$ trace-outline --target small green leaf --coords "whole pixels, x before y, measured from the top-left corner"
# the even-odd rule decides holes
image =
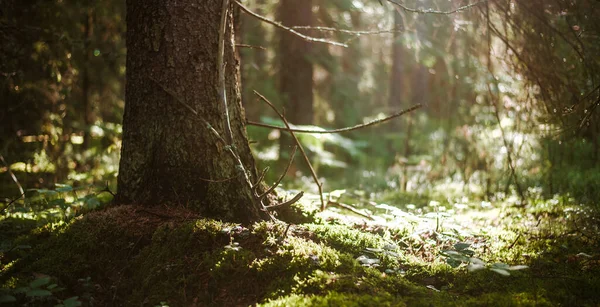
[[[508,270],[521,270],[530,268],[526,265],[514,265],[516,266],[512,266],[508,267]]]
[[[469,259],[471,263],[481,265],[485,265],[485,262],[482,260],[478,258],[471,258]]]
[[[510,276],[510,274],[507,270],[494,268],[490,268],[490,270],[495,272],[501,275],[506,276]]]
[[[463,243],[459,242],[454,245],[454,248],[459,251],[464,250],[471,246],[471,244],[467,243]]]
[[[472,272],[486,268],[484,267],[486,266],[482,264],[478,264],[472,263],[467,266],[467,270],[470,272]]]
[[[52,285],[48,285],[46,288],[46,289],[51,290],[57,287],[57,284],[50,284]]]
[[[65,199],[59,198],[61,199],[56,199],[49,202],[49,205],[55,207],[65,208],[69,206],[66,203]]]
[[[77,307],[82,305],[82,302],[78,300],[78,296],[73,296],[75,297],[71,297],[63,301],[63,305],[66,307]]]
[[[504,263],[495,263],[491,265],[491,269],[492,268],[498,269],[505,270],[509,269],[509,265]]]
[[[473,256],[475,252],[469,249],[462,249],[464,250],[460,250],[460,254],[461,253],[468,256]]]
[[[447,256],[462,255],[458,252],[453,250],[445,250],[441,251],[441,254],[445,256]]]
[[[30,189],[37,192],[42,195],[46,194],[53,195],[59,194],[57,192],[53,190],[43,189]]]
[[[28,285],[32,288],[38,288],[42,286],[47,285],[50,281],[50,277],[44,277],[40,278],[37,278]]]
[[[461,266],[459,265],[463,263],[462,262],[458,260],[451,258],[447,258],[446,262],[448,262],[446,263],[452,267],[453,268],[457,268],[455,267]]]
[[[54,189],[58,192],[69,192],[73,191],[73,187],[69,185],[63,184],[56,184],[54,185],[58,188]]]
[[[52,294],[50,291],[42,289],[32,289],[26,292],[26,294],[27,297],[42,297],[51,296]]]

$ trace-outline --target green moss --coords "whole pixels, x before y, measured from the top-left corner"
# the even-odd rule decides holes
[[[406,304],[400,300],[389,295],[390,294],[377,296],[365,295],[346,294],[334,292],[330,292],[323,296],[313,295],[292,295],[273,300],[259,306],[267,307],[292,306],[326,306],[324,307],[333,306],[363,307],[372,306],[406,306]]]
[[[307,229],[315,234],[317,238],[327,243],[340,250],[351,253],[357,254],[368,248],[381,248],[385,246],[386,242],[381,236],[362,231],[356,229],[352,229],[344,225],[329,225],[310,224],[305,225]]]
[[[57,278],[68,285],[75,285],[78,279],[92,275],[98,276],[100,280],[95,281],[108,281],[115,272],[119,272],[126,268],[129,260],[129,255],[136,254],[136,242],[139,243],[140,237],[122,227],[117,220],[113,218],[114,214],[99,214],[93,213],[55,230],[45,242],[36,247],[28,259],[32,263],[24,269],[27,271],[44,273]]]
[[[481,259],[515,264],[520,259],[518,253],[529,253],[527,263],[531,270],[513,272],[507,277],[485,270],[469,273],[464,268],[452,269],[437,258],[426,261],[417,254],[394,246],[390,236],[367,232],[341,225],[324,225],[312,224],[293,226],[281,223],[260,222],[248,227],[206,219],[191,220],[187,213],[152,214],[134,207],[120,207],[91,213],[66,225],[29,231],[38,243],[27,257],[11,263],[2,274],[4,286],[14,286],[29,278],[33,273],[50,275],[67,289],[59,295],[80,295],[82,290],[78,279],[90,276],[95,290],[92,294],[97,305],[155,305],[162,301],[174,306],[200,305],[207,306],[251,305],[262,302],[267,306],[470,306],[503,305],[507,306],[594,305],[600,292],[600,276],[596,259],[576,257],[575,252],[586,251],[594,255],[590,239],[583,236],[558,236],[568,228],[568,220],[557,226],[545,221],[526,233],[520,225],[508,225],[500,230],[486,235],[487,252],[476,250]],[[355,258],[364,254],[381,259],[380,267],[363,267]],[[534,216],[522,213],[522,221],[529,223]],[[507,211],[507,219],[519,212]],[[396,268],[407,272],[403,277]],[[562,219],[559,214],[551,219]]]

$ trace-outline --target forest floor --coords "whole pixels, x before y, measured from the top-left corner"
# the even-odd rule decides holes
[[[317,202],[309,194],[303,201],[279,213],[280,218],[294,224],[266,222],[243,226],[204,219],[183,208],[166,207],[104,206],[66,221],[54,218],[58,212],[67,213],[59,194],[43,206],[24,208],[6,208],[0,222],[0,305],[29,306],[417,306],[598,306],[600,301],[600,214],[597,209],[582,205],[567,197],[542,198],[533,196],[523,206],[512,196],[489,202],[462,197],[455,199],[431,199],[427,197],[390,192],[368,197],[358,191],[335,191],[327,195],[329,205],[325,211],[319,213]],[[51,211],[60,204],[63,211]]]

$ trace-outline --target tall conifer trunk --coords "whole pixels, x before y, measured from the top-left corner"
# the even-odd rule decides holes
[[[226,151],[226,146],[215,137],[199,117],[205,119],[226,140],[224,107],[219,103],[217,60],[222,1],[218,0],[127,0],[127,69],[126,100],[123,127],[123,144],[118,181],[118,202],[142,205],[167,204],[187,206],[208,217],[232,221],[247,222],[261,218],[261,211],[252,203],[252,194],[234,160]],[[230,8],[226,29],[224,58],[228,106],[234,145],[252,181],[256,178],[254,162],[248,143],[244,123],[244,113],[241,106],[239,83],[239,63],[234,53],[232,12]],[[197,117],[184,103],[198,112]]]

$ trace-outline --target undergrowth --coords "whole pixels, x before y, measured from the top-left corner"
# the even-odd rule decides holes
[[[387,193],[384,203],[358,197],[348,197],[355,209],[353,213],[341,207],[331,206],[323,212],[316,212],[311,202],[304,213],[302,202],[280,218],[296,217],[296,224],[265,222],[248,225],[231,224],[202,218],[184,208],[170,207],[100,206],[72,216],[60,214],[51,220],[39,214],[5,214],[0,222],[2,242],[0,280],[0,302],[19,305],[62,306],[193,306],[249,305],[276,306],[484,306],[595,306],[600,300],[599,213],[566,197],[545,198],[531,196],[526,206],[517,206],[508,198],[492,201],[473,201],[466,198],[430,199],[419,204],[407,203],[406,195]]]

